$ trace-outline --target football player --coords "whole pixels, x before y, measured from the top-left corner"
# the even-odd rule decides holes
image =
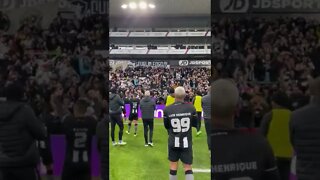
[[[171,105],[167,106],[164,111],[164,125],[167,130],[169,135],[168,142],[168,158],[170,162],[170,171],[169,180],[177,180],[178,161],[181,160],[183,164],[186,176],[186,180],[194,180],[192,168],[193,157],[192,142],[192,127],[197,127],[197,115],[196,110],[192,104],[185,103],[184,99],[186,95],[185,89],[182,87],[177,87],[175,90],[175,102]]]

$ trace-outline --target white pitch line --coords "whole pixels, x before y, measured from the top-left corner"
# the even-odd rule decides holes
[[[209,169],[203,169],[193,168],[192,171],[196,173],[211,173],[211,170]]]

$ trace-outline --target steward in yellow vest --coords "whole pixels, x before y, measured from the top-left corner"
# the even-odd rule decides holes
[[[175,101],[174,92],[174,88],[170,88],[169,91],[170,95],[167,96],[165,100],[165,103],[166,107],[174,103]]]
[[[202,98],[201,93],[202,92],[198,91],[197,90],[196,95],[193,100],[193,104],[197,112],[198,118],[197,134],[198,137],[201,133],[202,133],[200,129],[201,129],[201,125],[202,113]]]
[[[261,125],[260,129],[263,135],[266,137],[272,148],[277,161],[279,172],[281,176],[281,179],[288,179],[290,172],[290,167],[291,159],[293,156],[293,148],[291,144],[290,139],[289,124],[291,116],[291,112],[289,108],[290,106],[290,102],[289,97],[284,93],[280,92],[273,95],[272,100],[272,111],[266,114],[263,119]]]
[[[175,101],[175,97],[172,95],[168,95],[166,98],[166,104],[165,102],[166,107],[174,103]]]

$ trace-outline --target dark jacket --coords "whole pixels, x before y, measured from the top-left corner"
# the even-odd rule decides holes
[[[39,119],[37,119],[35,115],[33,110],[27,105],[23,103],[15,102],[1,102],[0,105],[0,167],[35,167],[39,161],[39,151],[36,146],[36,140],[44,140],[46,136],[45,128]]]
[[[109,140],[108,131],[109,127],[108,126],[109,124],[107,119],[104,119],[98,123],[96,130],[97,142],[98,149],[101,154],[100,157],[101,163],[101,167],[104,168],[108,169],[109,167]]]
[[[202,106],[204,115],[204,119],[207,120],[209,119],[210,121],[211,117],[211,97],[210,93],[208,94],[204,96],[203,95],[202,102]]]
[[[320,123],[319,119],[320,115],[320,97],[308,105],[298,110],[293,112],[290,123],[290,136],[292,144],[297,155],[297,166],[296,164],[297,171],[297,175],[299,180],[313,180],[320,179]]]
[[[51,148],[51,135],[58,134],[62,134],[62,128],[61,118],[48,112],[45,112],[41,114],[39,118],[44,124],[46,128],[47,134],[47,138],[43,141],[39,141],[38,147],[39,149],[41,158],[44,165],[49,165],[53,163],[53,160]]]
[[[142,119],[154,119],[154,112],[156,108],[156,104],[155,104],[154,100],[149,97],[146,97],[142,99],[140,103],[140,107],[142,115]]]
[[[280,180],[278,170],[276,166],[276,163],[272,149],[266,139],[262,136],[248,130],[230,129],[226,129],[223,127],[220,128],[216,126],[214,127],[218,129],[211,129],[211,144],[215,147],[211,149],[211,165],[212,169],[211,174],[212,179],[221,180],[238,179],[234,177],[248,177],[242,179],[263,180]]]
[[[109,101],[109,114],[121,114],[122,112],[121,106],[124,106],[124,102],[123,101],[120,97],[119,95],[115,94],[110,94]]]
[[[204,118],[205,126],[207,137],[207,143],[210,150],[211,147],[211,135],[210,137],[211,127],[210,123],[211,119],[211,98],[210,91],[207,95],[203,96],[201,103],[202,103],[203,113]]]

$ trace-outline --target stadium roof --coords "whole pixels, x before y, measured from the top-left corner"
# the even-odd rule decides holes
[[[146,16],[150,15],[157,16],[210,16],[211,10],[211,4],[210,0],[110,0],[109,7],[110,5],[110,16],[119,16],[136,15],[140,14]],[[133,2],[139,3],[139,2],[143,1],[147,3],[150,3],[155,4],[156,8],[148,11],[146,12],[142,12],[138,9],[134,10],[125,9],[127,10],[122,9],[121,6],[123,4]],[[136,12],[141,12],[139,13]]]

